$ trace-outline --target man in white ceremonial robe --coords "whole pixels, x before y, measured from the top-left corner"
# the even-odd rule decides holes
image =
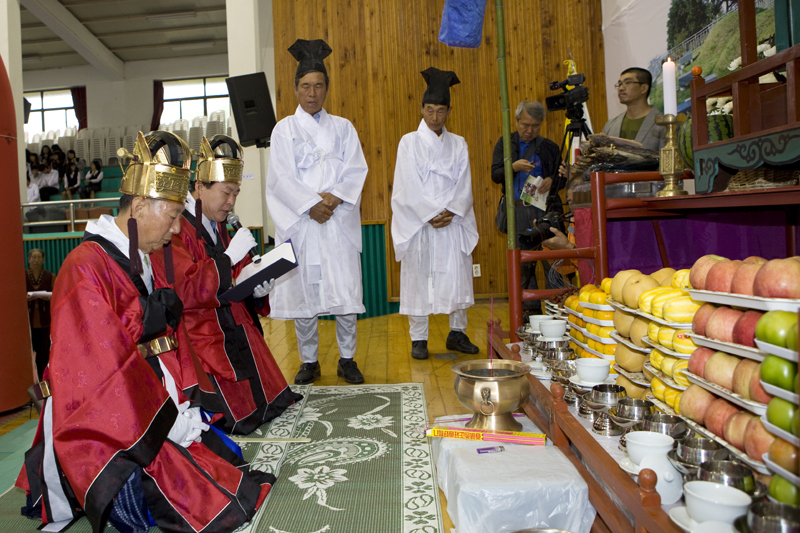
[[[392,196],[392,237],[397,261],[401,261],[400,314],[408,315],[412,345],[411,357],[425,360],[428,356],[428,314],[449,314],[450,331],[446,341],[446,349],[471,354],[479,353],[478,347],[471,343],[465,332],[467,327],[467,309],[474,304],[471,254],[479,239],[474,212],[468,149],[464,138],[446,131],[445,124],[450,112],[450,86],[460,82],[453,72],[430,68],[422,73],[429,86],[423,97],[422,118],[417,131],[404,135],[399,144]]]
[[[308,384],[320,377],[318,315],[336,315],[336,333],[340,356],[336,374],[349,383],[363,383],[364,379],[354,360],[357,340],[357,314],[364,312],[360,264],[361,238],[360,199],[368,169],[356,130],[348,120],[328,114],[323,108],[329,81],[323,60],[332,50],[323,40],[298,40],[288,49],[299,62],[295,80],[295,89],[299,104],[294,114],[281,120],[273,130],[266,184],[266,202],[276,229],[275,242],[292,241],[300,267],[278,279],[270,296],[271,318],[294,319],[301,366],[295,378],[295,384]]]

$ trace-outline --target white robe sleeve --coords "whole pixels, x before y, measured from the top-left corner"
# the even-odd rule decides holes
[[[344,201],[337,209],[351,210],[358,205],[368,171],[367,165],[356,130],[350,121],[345,121],[342,139],[344,150],[342,164],[342,171],[331,193]]]
[[[396,260],[401,261],[413,236],[422,229],[424,225],[437,216],[444,210],[444,205],[437,201],[424,191],[415,156],[415,134],[404,135],[399,144],[393,185],[392,200],[392,221],[391,230]]]
[[[321,196],[299,179],[297,168],[294,158],[294,143],[288,123],[284,122],[292,117],[277,124],[272,134],[266,184],[266,201],[273,221],[276,227],[276,234],[283,240],[292,236],[297,223],[305,213],[322,200]]]

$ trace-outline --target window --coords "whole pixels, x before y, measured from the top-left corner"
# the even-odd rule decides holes
[[[163,81],[164,95],[164,105],[160,123],[169,124],[177,120],[182,119],[191,121],[194,117],[205,116],[210,116],[212,112],[224,111],[226,117],[230,117],[230,102],[225,77],[215,77],[211,78],[203,78],[168,81]]]
[[[35,134],[43,134],[50,131],[64,130],[69,127],[78,129],[78,120],[74,111],[74,105],[70,89],[61,89],[57,90],[40,91],[24,93],[24,97],[31,103],[31,110],[28,123],[24,125],[24,130],[31,140]]]

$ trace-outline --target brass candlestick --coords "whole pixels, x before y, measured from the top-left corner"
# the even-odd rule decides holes
[[[674,196],[687,195],[688,193],[680,187],[679,181],[683,173],[683,162],[678,149],[678,140],[677,129],[680,124],[685,122],[686,118],[684,114],[674,115],[668,114],[655,117],[656,124],[667,128],[667,142],[665,146],[661,148],[659,170],[664,180],[664,188],[655,195],[658,197],[669,197]]]

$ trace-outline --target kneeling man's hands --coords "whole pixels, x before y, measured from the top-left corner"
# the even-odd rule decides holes
[[[201,416],[199,407],[189,408],[190,403],[187,401],[178,406],[179,413],[168,435],[169,439],[183,447],[189,447],[192,442],[200,442],[202,432],[209,430],[209,425],[203,422]]]

